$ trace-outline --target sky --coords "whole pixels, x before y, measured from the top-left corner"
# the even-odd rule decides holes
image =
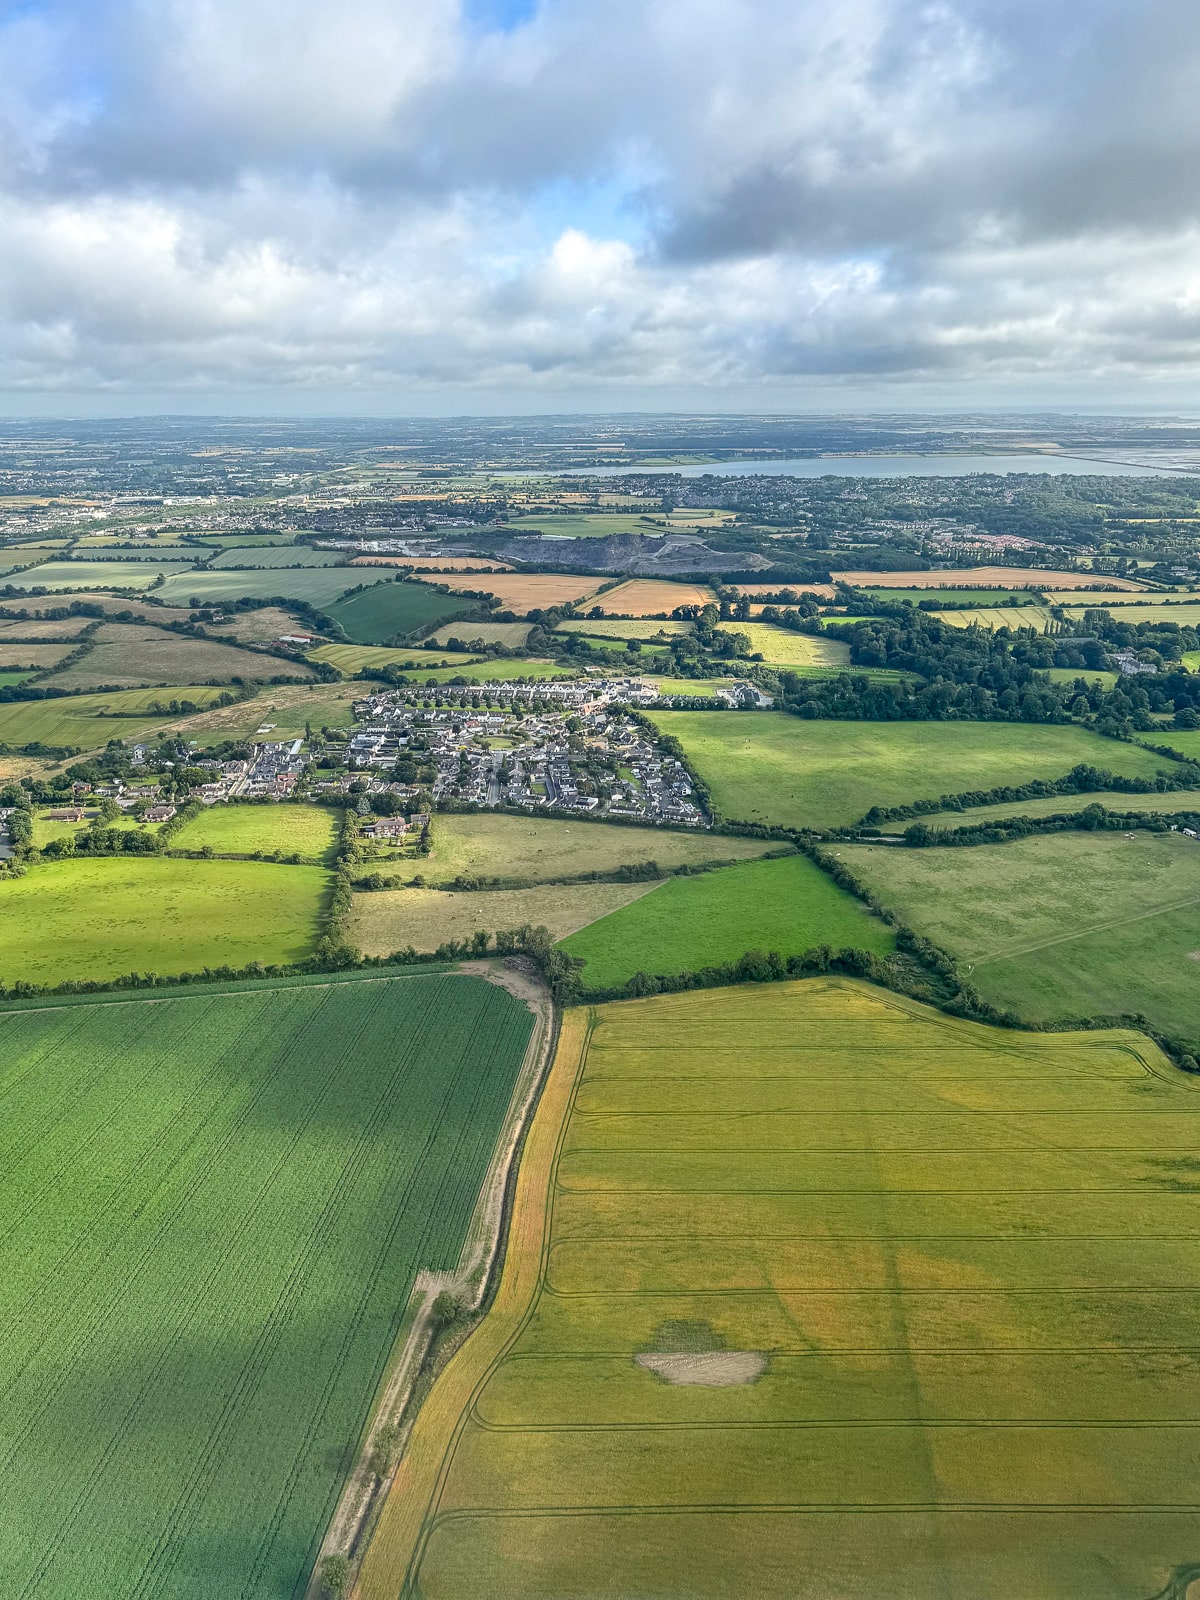
[[[403,414],[691,409],[707,411],[1192,406],[1200,392],[1200,10],[1192,0],[0,0],[0,412],[11,415],[166,411]]]

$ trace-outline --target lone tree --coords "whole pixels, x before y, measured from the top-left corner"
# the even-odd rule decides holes
[[[343,1555],[338,1554],[326,1557],[322,1565],[321,1574],[324,1593],[334,1600],[341,1600],[349,1591],[350,1572],[348,1559]]]

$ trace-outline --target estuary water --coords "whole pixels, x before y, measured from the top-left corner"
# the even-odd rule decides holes
[[[1038,474],[1162,477],[1165,469],[1085,458],[1028,453],[1008,455],[871,455],[767,460],[737,460],[696,465],[639,467],[635,465],[569,470],[561,474],[593,477],[675,473],[682,477],[789,476],[809,478],[832,476],[871,478],[904,477],[958,477],[980,473],[1001,474],[1034,473]]]

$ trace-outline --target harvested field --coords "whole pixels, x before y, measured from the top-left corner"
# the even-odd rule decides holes
[[[978,588],[939,589],[935,597],[928,588],[869,588],[864,591],[876,598],[894,603],[908,601],[914,604],[942,602],[947,608],[963,606],[986,607],[998,605],[1020,606],[1030,602],[1030,595],[1020,590],[982,587]]]
[[[35,1600],[212,1600],[229,1595],[300,1596],[420,1271],[455,1270],[530,1034],[529,1010],[497,986],[462,976],[376,974],[368,981],[293,980],[225,993],[220,986],[0,1013],[5,1079],[0,1092],[9,1151],[2,1180],[6,1218],[2,1280],[6,1336],[0,1354],[9,1443],[0,1470],[5,1592]]]
[[[673,582],[666,580],[632,578],[599,596],[595,602],[606,615],[638,617],[651,617],[661,613],[667,616],[676,608],[682,606],[702,606],[715,603],[713,591],[705,585],[691,582]]]
[[[1200,941],[1196,916],[1200,905],[1200,845],[1178,833],[1079,832],[1034,837],[1006,844],[928,850],[871,846],[841,847],[846,864],[903,920],[962,960],[966,978],[991,1002],[1029,1020],[1044,1021],[1135,1013],[1147,1016],[1158,1029],[1200,1044],[1200,995],[1193,955]]]
[[[0,668],[27,668],[45,672],[54,667],[76,648],[73,643],[47,644],[28,644],[17,641],[9,642],[0,632]]]
[[[749,862],[696,876],[671,878],[656,894],[608,915],[565,940],[563,952],[584,961],[581,978],[585,990],[619,989],[640,972],[659,977],[731,964],[750,951],[797,955],[819,946],[864,949],[884,956],[895,948],[893,931],[803,855]]]
[[[312,954],[319,933],[319,920],[331,879],[321,868],[245,862],[180,860],[163,857],[121,856],[106,858],[76,858],[36,866],[22,878],[0,880],[0,983],[10,986],[18,980],[52,985],[66,980],[109,980],[134,971],[167,974],[221,966],[241,967],[255,959],[267,964],[297,962]]]
[[[66,604],[81,603],[98,606],[111,615],[128,615],[134,619],[160,622],[182,620],[185,614],[176,608],[166,609],[161,605],[143,598],[97,591],[72,592],[65,600],[60,593],[42,596],[30,595],[0,601],[0,622],[13,619],[18,613],[27,613],[30,618],[36,618],[46,611],[62,609]],[[73,619],[82,627],[95,620],[90,615]]]
[[[235,680],[255,681],[277,676],[302,680],[313,676],[312,670],[304,665],[214,641],[191,638],[145,624],[104,623],[92,637],[91,647],[83,658],[51,680],[55,686],[83,690],[104,687],[168,686],[196,681],[231,683]]]
[[[1100,582],[1116,590],[1143,591],[1145,586],[1133,580],[1107,577],[1099,579],[1091,572],[1053,571],[1043,569],[996,566],[951,570],[892,572],[849,571],[835,574],[838,580],[857,588],[872,589],[886,588],[921,589],[949,587],[1010,588],[1028,588],[1046,591],[1053,590],[1086,589]]]
[[[554,939],[561,939],[586,924],[660,887],[660,882],[626,884],[545,885],[523,890],[453,893],[417,888],[355,893],[347,925],[347,940],[368,955],[390,955],[411,947],[420,952],[432,952],[448,941],[469,939],[478,932],[496,933],[527,925],[546,927]],[[400,876],[411,875],[407,865]]]
[[[744,1600],[1027,1600],[1149,1600],[1192,1558],[1198,1520],[1177,1486],[1200,1449],[1192,1413],[1200,1197],[1182,1177],[1200,1129],[1200,1096],[1145,1037],[1131,1032],[1029,1035],[960,1022],[865,984],[829,979],[660,997],[571,1012],[523,1157],[505,1266],[493,1309],[441,1375],[421,1413],[360,1577],[360,1600],[392,1600],[406,1585],[429,1600]],[[664,1382],[642,1358],[675,1354],[766,1358],[758,1380],[724,1387]]]
[[[431,856],[411,867],[434,885],[447,884],[459,877],[519,877],[549,880],[591,872],[608,872],[654,860],[660,867],[754,858],[777,846],[775,841],[715,835],[706,830],[675,830],[629,827],[611,823],[481,813],[464,815],[436,814],[431,822]]]
[[[486,592],[495,596],[504,608],[523,615],[535,610],[582,600],[594,594],[605,579],[586,575],[578,577],[541,574],[502,573],[494,575],[447,575],[443,581],[453,589]]]
[[[1178,603],[1164,604],[1139,604],[1135,606],[1122,606],[1116,614],[1121,622],[1129,625],[1173,623],[1180,627],[1195,628],[1200,625],[1200,604],[1187,605]],[[1096,597],[1087,607],[1072,605],[1063,608],[1067,616],[1081,620],[1086,609],[1104,608],[1104,597]]]
[[[1048,606],[1025,605],[1014,607],[990,606],[977,609],[955,608],[929,613],[940,621],[952,626],[966,628],[975,625],[989,630],[1008,629],[1032,629],[1039,633],[1047,633],[1053,620]]]
[[[495,644],[510,648],[523,648],[532,628],[532,624],[519,622],[501,623],[472,620],[447,624],[428,636],[436,643],[444,645],[452,638],[471,644],[480,643],[484,645]]]
[[[946,795],[1065,776],[1076,764],[1085,763],[1126,776],[1153,778],[1157,772],[1179,770],[1175,763],[1130,744],[1104,738],[1080,727],[980,722],[879,723],[807,720],[775,712],[754,713],[666,711],[649,713],[659,729],[678,737],[698,774],[708,784],[719,812],[730,818],[804,828],[842,827],[858,822],[872,806],[891,806]]]
[[[326,613],[338,623],[353,643],[382,645],[404,642],[451,618],[478,615],[482,609],[479,603],[455,594],[445,594],[416,582],[382,580],[364,591],[323,607]]]
[[[566,619],[558,624],[556,631],[576,633],[598,638],[649,640],[658,636],[678,637],[695,631],[695,622],[685,620],[669,620],[638,618],[602,618],[598,619]]]

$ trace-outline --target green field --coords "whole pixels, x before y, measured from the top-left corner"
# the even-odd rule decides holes
[[[1149,733],[1135,734],[1134,738],[1148,745],[1159,744],[1175,750],[1188,759],[1200,762],[1200,730],[1176,730],[1166,725]]]
[[[570,677],[576,674],[576,669],[540,659],[512,659],[506,660],[480,661],[476,663],[430,670],[422,667],[401,675],[407,682],[419,684],[432,680],[437,683],[446,683],[460,677],[473,682],[495,681],[504,682]]]
[[[17,687],[34,675],[31,671],[26,671],[4,668],[0,668],[0,687]]]
[[[391,1600],[402,1591],[431,1600],[628,1600],[1182,1600],[1200,1539],[1191,1482],[1200,1466],[1200,1427],[1192,1417],[1200,1317],[1200,1197],[1192,1175],[1200,1122],[1200,1093],[1140,1034],[1025,1035],[970,1025],[849,981],[813,980],[618,1003],[572,1013],[524,1155],[502,1285],[484,1325],[439,1379],[416,1424],[403,1481],[389,1498],[358,1592],[362,1600]]]
[[[250,855],[256,852],[298,854],[304,859],[327,865],[336,844],[341,813],[325,806],[296,803],[254,805],[233,803],[209,806],[180,830],[171,841],[171,848],[190,851],[210,847],[219,855]]]
[[[454,593],[444,594],[415,582],[399,580],[374,583],[362,593],[331,603],[320,602],[322,609],[341,626],[351,641],[362,644],[387,644],[420,634],[451,618],[479,616],[483,610],[479,602]],[[352,573],[358,582],[370,582],[368,570],[359,568]],[[380,579],[388,579],[387,570],[380,568]]]
[[[251,682],[278,675],[301,679],[313,676],[310,667],[214,640],[191,638],[149,625],[108,623],[98,627],[86,656],[48,681],[57,687],[85,690],[101,687],[166,686],[208,681],[227,684],[239,679]],[[60,647],[65,652],[75,647]]]
[[[132,972],[170,974],[207,967],[293,963],[313,954],[330,877],[319,867],[123,856],[42,864],[16,879],[0,879],[0,983],[9,986],[20,980],[51,985],[69,979],[109,980]]]
[[[936,610],[930,614],[943,622],[956,627],[966,628],[976,624],[991,631],[1002,628],[1017,629],[1033,629],[1039,633],[1046,633],[1052,620],[1048,607],[1030,606]]]
[[[233,1600],[233,1596],[299,1596],[393,1345],[417,1270],[455,1268],[530,1033],[529,1011],[496,986],[457,976],[428,976],[192,993],[0,1014],[1,1096],[6,1141],[0,1380],[5,1388],[5,1447],[0,1468],[0,1589],[31,1600]]]
[[[453,893],[413,888],[356,893],[347,925],[347,941],[367,955],[390,955],[412,948],[423,953],[435,951],[448,941],[469,939],[477,932],[495,933],[530,926],[545,926],[556,940],[563,938],[592,921],[659,887],[657,882],[629,884],[542,885],[522,890]],[[405,862],[402,878],[411,875],[411,865]]]
[[[204,559],[206,552],[195,546],[186,545],[181,542],[172,543],[156,540],[125,544],[106,544],[81,541],[75,548],[75,555],[92,560],[108,562],[135,561],[148,565],[183,562],[194,564]]]
[[[815,721],[777,713],[664,712],[650,713],[658,728],[680,739],[693,766],[709,786],[719,813],[731,818],[818,829],[851,825],[874,805],[887,806],[1064,775],[1083,761],[1125,776],[1151,777],[1174,764],[1134,745],[1103,738],[1079,727],[979,722],[904,723]]]
[[[34,812],[32,827],[32,841],[35,848],[41,849],[55,839],[73,837],[86,832],[94,814],[94,808],[85,806],[85,822],[74,823],[50,817],[49,811],[63,807],[43,808]],[[103,824],[106,829],[131,830],[140,829],[149,833],[156,833],[162,824],[140,822],[130,814],[124,813]]]
[[[508,648],[523,648],[533,625],[527,622],[515,622],[503,623],[481,622],[473,619],[465,622],[445,624],[427,637],[444,646],[452,638],[471,644],[496,644]]]
[[[774,847],[772,841],[715,835],[703,830],[690,831],[629,827],[620,824],[486,814],[435,814],[431,824],[431,855],[416,867],[432,885],[448,883],[458,877],[516,877],[551,880],[593,871],[606,872],[652,860],[662,867],[755,857]]]
[[[916,819],[897,820],[882,824],[877,831],[884,834],[902,834],[916,820],[931,828],[953,830],[1015,818],[1077,813],[1096,803],[1113,813],[1137,812],[1151,814],[1200,813],[1200,790],[1181,790],[1163,793],[1130,794],[1114,791],[1063,795],[925,814]]]
[[[788,957],[822,945],[838,948],[853,947],[887,955],[895,946],[892,931],[804,856],[800,855],[774,860],[748,862],[695,877],[672,878],[659,891],[594,923],[563,942],[565,952],[586,962],[581,976],[585,989],[618,988],[639,972],[661,977],[734,962],[748,951],[772,951]]]
[[[1046,669],[1042,669],[1051,682],[1063,684],[1074,684],[1079,678],[1090,684],[1098,682],[1106,688],[1113,688],[1119,679],[1119,674],[1113,671],[1060,667],[1051,667]]]
[[[173,569],[179,564],[172,562],[159,564],[119,560],[110,562],[98,561],[53,561],[24,572],[5,575],[5,584],[21,589],[42,588],[55,591],[98,589],[119,589],[147,590],[164,571]],[[186,586],[188,574],[177,574],[167,582]]]
[[[279,739],[302,737],[308,724],[314,729],[349,727],[353,721],[353,703],[364,694],[362,683],[352,681],[332,684],[266,686],[254,699],[202,713],[179,722],[180,733],[204,746],[253,736],[261,726],[270,725],[271,737]]]
[[[150,710],[154,704],[163,705],[171,699],[187,700],[200,705],[210,704],[224,692],[217,686],[189,686],[185,687],[125,690],[0,705],[0,743],[19,748],[36,742],[52,747],[87,749],[104,744],[111,738],[128,739],[170,719],[170,712]]]
[[[1200,628],[1200,604],[1174,604],[1122,605],[1115,614],[1121,622],[1133,626],[1145,623],[1174,623],[1181,627]],[[1098,595],[1088,608],[1074,604],[1063,607],[1067,615],[1081,620],[1085,609],[1100,609],[1110,597]]]
[[[1035,837],[1007,844],[938,850],[867,846],[841,847],[846,864],[902,919],[961,959],[965,977],[991,1002],[1038,1022],[1096,1015],[1144,1014],[1159,1028],[1200,1043],[1200,923],[1200,844],[1178,833],[1134,835],[1085,832]]]
[[[324,610],[350,588],[364,582],[374,584],[374,576],[346,567],[250,571],[246,570],[220,571],[207,568],[169,577],[155,592],[155,597],[172,606],[187,606],[193,596],[202,603],[227,602],[241,598],[269,599],[279,597],[305,602]]]
[[[233,568],[248,568],[273,569],[299,567],[310,568],[342,566],[348,562],[348,551],[319,550],[303,545],[279,546],[235,546],[226,549],[214,557],[210,565],[211,570],[223,570]]]
[[[729,631],[745,634],[749,637],[752,652],[760,654],[770,663],[779,665],[815,667],[836,670],[850,670],[850,647],[843,642],[815,635],[798,633],[768,623],[739,621],[725,625]]]
[[[990,588],[972,588],[956,589],[923,587],[925,588],[866,588],[861,591],[879,600],[891,602],[910,602],[918,606],[922,601],[938,600],[949,608],[958,605],[977,607],[1001,606],[1016,607],[1024,605],[1030,597],[1026,591]]]
[[[566,619],[558,624],[556,631],[582,634],[601,639],[648,640],[658,636],[677,637],[692,633],[695,629],[695,622],[680,620],[658,620],[651,618],[597,618],[593,619]]]
[[[479,660],[477,656],[444,650],[427,652],[414,646],[392,648],[362,645],[340,644],[323,644],[310,651],[309,658],[331,665],[344,674],[353,675],[367,669],[401,665],[435,668],[447,665],[463,665]]]

